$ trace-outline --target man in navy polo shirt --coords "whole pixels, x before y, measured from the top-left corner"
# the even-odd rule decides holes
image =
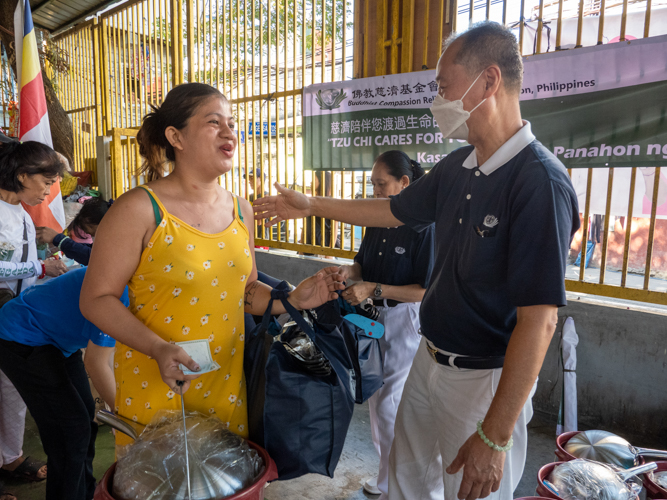
[[[306,197],[278,186],[280,195],[255,202],[256,219],[275,216],[274,222],[314,215],[328,217],[357,225],[384,227],[406,224],[418,230],[435,221],[436,246],[434,270],[420,310],[423,338],[405,387],[396,420],[395,437],[390,457],[389,500],[492,498],[510,500],[522,474],[526,457],[527,424],[532,416],[531,400],[537,377],[556,325],[558,307],[566,304],[564,277],[570,242],[579,225],[578,202],[565,168],[533,135],[529,123],[521,119],[519,103],[523,69],[519,48],[512,33],[497,23],[483,22],[448,40],[437,69],[439,92],[431,110],[445,138],[467,139],[471,145],[455,151],[435,166],[428,174],[389,200],[339,200]]]

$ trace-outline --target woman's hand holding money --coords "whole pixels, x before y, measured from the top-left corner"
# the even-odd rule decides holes
[[[151,350],[150,356],[157,362],[162,379],[173,391],[177,380],[185,380],[182,390],[186,392],[190,385],[190,381],[199,377],[201,375],[185,375],[179,367],[181,364],[195,372],[200,370],[199,366],[186,352],[182,347],[160,339],[155,341]],[[177,391],[180,393],[180,386]]]

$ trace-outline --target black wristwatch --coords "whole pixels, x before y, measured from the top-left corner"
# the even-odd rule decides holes
[[[380,298],[382,295],[382,287],[380,283],[377,283],[374,292],[374,297],[376,298]]]

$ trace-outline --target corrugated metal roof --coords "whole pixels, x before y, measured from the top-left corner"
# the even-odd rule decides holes
[[[118,0],[30,0],[30,4],[32,9],[33,21],[35,24],[52,32],[60,30],[70,25],[74,22],[78,22],[83,21],[86,17],[94,14],[100,10],[113,3],[118,3]]]

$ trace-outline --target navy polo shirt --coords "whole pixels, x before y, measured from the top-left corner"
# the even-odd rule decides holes
[[[566,170],[562,163],[531,135],[530,124],[526,125],[479,169],[472,145],[456,150],[441,161],[426,175],[391,199],[391,212],[406,225],[418,229],[435,222],[435,266],[420,311],[422,333],[438,348],[456,354],[472,356],[499,356],[504,354],[516,321],[516,308],[521,306],[566,304],[564,278],[571,239],[580,225],[577,198]]]
[[[434,225],[430,224],[424,231],[419,232],[407,226],[401,226],[393,228],[368,228],[354,261],[361,265],[362,271],[362,280],[369,282],[377,282],[388,285],[399,286],[418,284],[424,288],[428,287],[434,262]]]

